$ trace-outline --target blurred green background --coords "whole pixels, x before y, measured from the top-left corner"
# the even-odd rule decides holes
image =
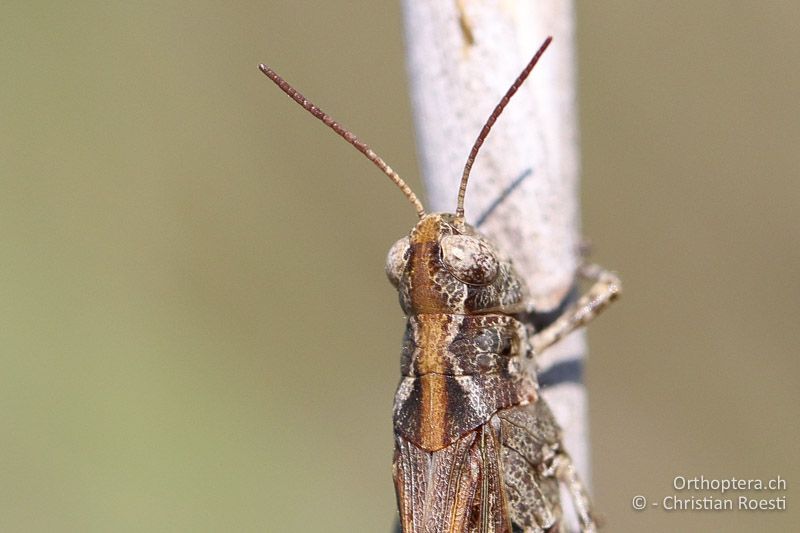
[[[415,220],[404,200],[367,161],[290,102],[256,70],[265,61],[362,137],[419,189],[404,65],[400,8],[396,2],[4,2],[0,8],[0,362],[0,531],[269,531],[388,532],[395,513],[390,471],[392,447],[390,413],[404,319],[382,270],[386,250]],[[800,363],[798,359],[800,156],[800,2],[580,2],[578,8],[584,231],[593,241],[597,260],[623,274],[626,297],[592,327],[589,369],[595,498],[610,531],[785,531],[798,521]],[[655,500],[670,494],[674,475],[788,479],[788,512],[632,512],[629,501],[638,493]]]

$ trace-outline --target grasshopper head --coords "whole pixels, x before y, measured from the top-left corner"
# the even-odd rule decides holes
[[[478,314],[491,312],[510,313],[521,312],[525,293],[524,285],[507,257],[502,254],[480,233],[461,219],[452,214],[435,213],[423,216],[407,237],[402,238],[393,245],[387,257],[386,272],[391,283],[398,289],[401,306],[406,314],[436,313]]]

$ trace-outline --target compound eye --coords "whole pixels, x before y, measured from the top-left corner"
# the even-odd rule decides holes
[[[479,239],[463,235],[448,235],[441,239],[442,258],[449,271],[457,278],[466,283],[474,285],[486,285],[490,283],[496,278],[499,268],[498,261],[491,249]]]
[[[398,240],[390,249],[388,253],[385,268],[386,273],[389,280],[394,287],[398,287],[399,284],[407,265],[410,253],[410,238],[407,236]]]

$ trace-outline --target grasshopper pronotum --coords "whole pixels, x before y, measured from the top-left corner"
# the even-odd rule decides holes
[[[529,318],[534,313],[524,283],[505,254],[464,220],[464,198],[471,167],[485,138],[514,93],[518,90],[550,43],[548,38],[509,88],[479,133],[463,170],[455,214],[426,213],[421,202],[399,175],[365,144],[304,97],[266,65],[259,68],[289,96],[359,150],[399,187],[415,208],[420,219],[410,233],[391,246],[386,263],[387,276],[398,291],[407,324],[401,358],[402,377],[394,401],[395,452],[393,468],[401,526],[404,533],[499,533],[559,531],[564,527],[559,496],[562,485],[570,493],[582,531],[596,531],[589,497],[561,443],[560,429],[538,391],[535,357],[570,332],[590,321],[619,294],[621,286],[617,276],[595,265],[584,265],[578,274],[594,282],[590,289],[548,326],[537,332]]]

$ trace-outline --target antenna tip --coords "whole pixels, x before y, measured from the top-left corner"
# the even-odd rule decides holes
[[[258,67],[261,72],[266,73],[271,70],[267,65],[263,64],[259,64]]]

